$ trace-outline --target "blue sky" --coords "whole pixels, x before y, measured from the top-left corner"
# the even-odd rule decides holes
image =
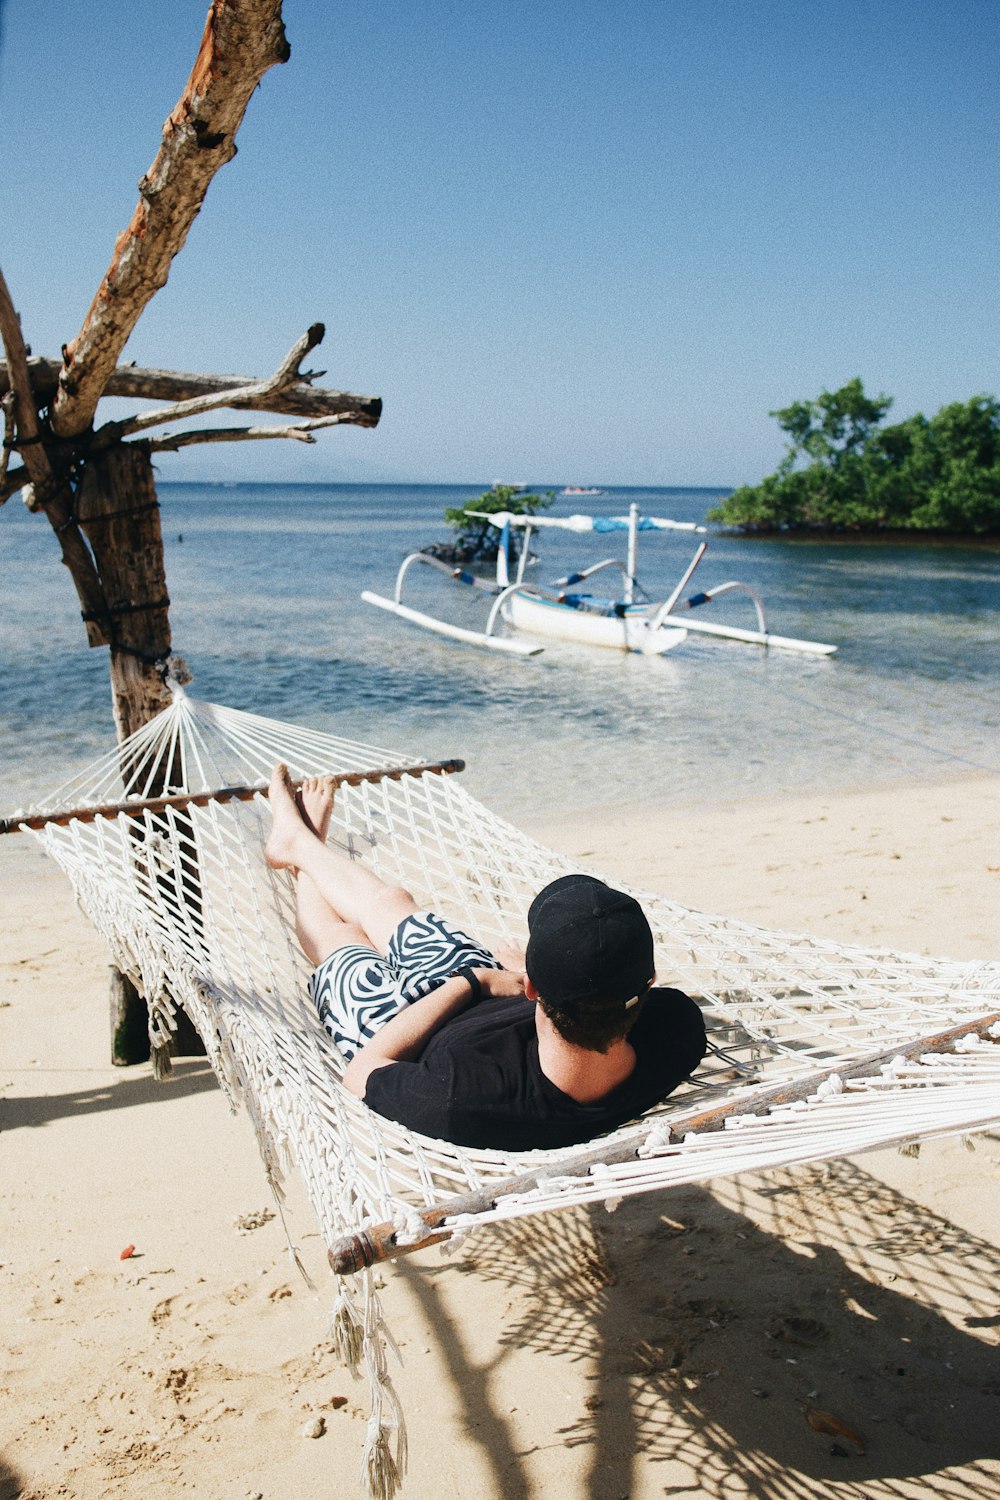
[[[265,375],[311,321],[329,330],[317,357],[329,385],[383,396],[386,414],[376,431],[333,430],[313,448],[280,442],[196,450],[161,460],[163,479],[206,478],[723,485],[757,481],[782,455],[781,435],[767,411],[861,375],[868,390],[894,396],[894,418],[1000,388],[997,290],[1000,7],[988,0],[507,0],[375,0],[363,7],[285,0],[291,62],[268,72],[240,130],[238,157],[218,175],[167,284],[144,315],[124,355],[142,364]],[[54,354],[78,329],[196,53],[206,1],[6,0],[0,64],[0,112],[4,165],[0,259],[34,351]]]

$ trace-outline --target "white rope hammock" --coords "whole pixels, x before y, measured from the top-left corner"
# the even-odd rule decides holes
[[[194,1020],[229,1099],[246,1105],[275,1191],[290,1163],[298,1166],[334,1262],[347,1270],[437,1234],[577,1203],[601,1201],[740,1172],[853,1154],[869,1148],[1000,1125],[1000,963],[959,963],[763,930],[635,890],[652,922],[660,978],[694,996],[704,1010],[712,1048],[695,1078],[655,1112],[584,1149],[512,1154],[464,1148],[422,1137],[373,1113],[339,1085],[343,1062],[318,1020],[305,988],[309,969],[294,938],[294,896],[289,876],[267,870],[261,853],[271,819],[264,797],[163,806],[163,794],[262,784],[278,759],[296,776],[412,766],[413,757],[197,701],[175,688],[172,707],[29,813],[76,810],[68,822],[45,821],[35,835],[69,875],[81,905],[109,943],[114,961],[148,999],[153,1041],[168,1039],[178,1003]],[[339,787],[329,838],[489,944],[504,938],[524,942],[526,906],[541,885],[575,867],[492,814],[448,775],[424,772]],[[403,1420],[386,1370],[385,1329],[371,1275],[340,1283],[334,1331],[345,1358],[367,1366],[373,1397],[364,1470],[373,1494],[391,1496],[406,1459]],[[84,810],[151,797],[160,804],[89,818]],[[956,1029],[965,1034],[932,1051],[920,1041]]]

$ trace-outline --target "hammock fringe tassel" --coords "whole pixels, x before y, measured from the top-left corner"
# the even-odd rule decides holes
[[[359,1369],[364,1353],[365,1335],[363,1321],[354,1304],[352,1298],[341,1285],[331,1316],[330,1325],[330,1336],[337,1359],[356,1379],[359,1375]]]

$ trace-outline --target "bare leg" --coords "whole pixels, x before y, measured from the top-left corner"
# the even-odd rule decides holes
[[[339,947],[350,945],[373,946],[366,932],[344,921],[339,912],[334,910],[319,891],[311,877],[300,870],[295,870],[296,903],[296,932],[302,950],[313,966],[317,966]],[[314,777],[306,780],[294,798],[304,823],[325,843],[333,808],[333,790],[328,778]]]
[[[360,941],[382,953],[401,919],[417,910],[413,897],[401,886],[388,884],[338,850],[328,847],[316,830],[321,829],[324,836],[332,807],[332,791],[329,784],[314,778],[303,791],[302,808],[297,805],[290,788],[287,768],[279,764],[272,776],[269,792],[273,822],[264,857],[272,868],[289,868],[296,872],[299,897],[299,939],[309,960],[317,964],[338,946]]]

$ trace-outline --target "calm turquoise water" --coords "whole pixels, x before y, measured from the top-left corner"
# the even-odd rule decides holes
[[[708,801],[765,792],[935,777],[977,766],[1000,767],[1000,548],[939,545],[765,541],[714,536],[691,589],[738,578],[754,584],[765,600],[772,631],[839,644],[837,657],[820,660],[694,637],[665,658],[648,659],[552,644],[537,658],[520,662],[438,640],[359,602],[362,587],[389,594],[404,554],[446,534],[441,512],[488,486],[204,486],[163,484],[160,489],[175,650],[188,658],[198,696],[431,757],[462,755],[469,789],[516,818],[642,799],[662,804]],[[32,801],[111,743],[106,652],[86,649],[74,592],[49,527],[14,499],[0,510],[3,603],[0,612],[0,810]],[[557,498],[557,509],[622,514],[634,498],[645,512],[698,521],[722,491],[616,490],[596,499]],[[488,601],[425,570],[403,597],[457,621],[481,627]],[[654,597],[669,591],[694,548],[692,538],[643,537],[639,575]],[[614,538],[551,533],[540,542],[542,581],[616,551]],[[726,614],[735,623],[753,625],[750,602],[734,600]]]

